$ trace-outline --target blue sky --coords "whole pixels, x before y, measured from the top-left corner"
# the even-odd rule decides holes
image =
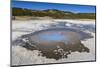
[[[34,2],[20,1],[15,1],[13,0],[11,6],[14,7],[26,8],[35,10],[39,10],[52,9],[56,9],[66,11],[70,11],[76,13],[95,13],[95,6],[91,6],[81,5],[67,4],[62,4],[48,3],[38,2]]]

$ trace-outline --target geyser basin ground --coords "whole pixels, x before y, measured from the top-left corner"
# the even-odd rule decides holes
[[[24,35],[20,38],[14,41],[14,44],[16,44],[20,43],[20,45],[30,50],[37,50],[41,51],[42,55],[47,57],[48,58],[52,58],[57,59],[64,58],[66,57],[67,59],[67,55],[71,53],[72,52],[78,51],[79,52],[89,52],[89,49],[82,44],[81,41],[82,40],[86,39],[87,38],[92,37],[87,33],[85,33],[81,31],[75,30],[77,29],[65,28],[50,28],[52,29],[47,29],[39,31],[37,31],[33,33],[25,35]]]
[[[12,43],[12,65],[19,65],[34,64],[40,64],[55,63],[69,62],[84,61],[95,61],[95,21],[93,20],[88,20],[90,21],[84,20],[85,21],[81,20],[76,19],[78,20],[73,19],[75,20],[65,20],[67,19],[63,20],[65,19],[60,20],[62,19],[56,20],[58,19],[52,19],[55,21],[49,20],[32,20],[28,21],[30,20],[24,21],[16,20],[12,21],[12,42],[15,42],[13,41],[15,40],[18,42]],[[80,31],[81,29],[81,32],[88,33],[90,34],[88,34],[89,36],[87,37],[89,38],[85,37],[87,39],[82,40],[81,41],[84,46],[88,48],[90,52],[89,53],[85,52],[81,52],[81,53],[77,51],[75,52],[70,52],[72,53],[67,55],[68,57],[69,58],[64,58],[57,60],[49,58],[47,58],[43,56],[37,56],[41,54],[42,53],[38,53],[38,50],[29,50],[21,46],[26,44],[25,43],[25,42],[22,41],[22,38],[24,41],[24,37],[20,37],[23,36],[24,34],[24,36],[26,35],[27,38],[28,36],[26,34],[28,34],[33,33],[37,31],[46,29],[54,27],[58,27],[57,23],[58,24],[61,23],[64,22],[64,26],[60,25],[60,27],[68,27],[72,29],[72,28],[77,30],[73,30],[76,32],[76,31]],[[92,24],[93,26],[93,27],[91,26]],[[91,36],[93,37],[88,37]],[[16,44],[16,46],[14,45],[15,44]],[[88,26],[90,27],[87,27]]]

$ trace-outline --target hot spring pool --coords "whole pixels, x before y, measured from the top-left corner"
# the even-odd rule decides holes
[[[30,50],[40,50],[42,52],[43,56],[46,56],[48,58],[53,58],[57,59],[62,58],[63,52],[66,56],[65,57],[72,52],[76,51],[81,52],[89,52],[89,49],[82,44],[81,41],[82,40],[87,39],[92,37],[90,34],[79,30],[68,28],[50,28],[52,29],[48,29],[37,31],[35,32],[30,34],[24,35],[20,38],[14,41],[14,44],[19,44],[17,43],[22,44],[20,45]],[[60,53],[59,51],[60,48]],[[56,54],[55,52],[56,50]]]

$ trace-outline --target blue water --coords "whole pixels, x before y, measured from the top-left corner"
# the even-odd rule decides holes
[[[55,41],[61,41],[65,39],[63,35],[55,33],[50,33],[52,34],[42,35],[40,37],[41,41],[42,40]]]

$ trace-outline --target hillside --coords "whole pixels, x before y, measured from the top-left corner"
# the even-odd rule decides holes
[[[27,16],[40,17],[45,17],[46,16],[51,17],[55,19],[95,19],[96,15],[95,17],[95,13],[75,13],[68,11],[63,11],[54,9],[40,10],[34,10],[23,8],[19,8],[13,7],[12,10],[12,16]]]

